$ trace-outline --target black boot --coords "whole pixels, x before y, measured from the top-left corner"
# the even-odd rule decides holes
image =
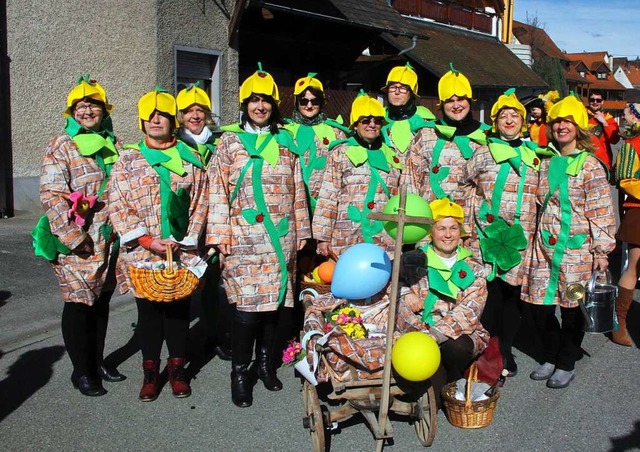
[[[258,376],[263,382],[266,389],[270,391],[279,391],[283,388],[282,383],[277,377],[273,359],[273,351],[276,334],[276,324],[274,316],[269,315],[266,320],[262,325],[262,333],[259,342],[259,346],[257,352],[257,362]]]
[[[256,334],[256,324],[253,313],[242,313],[236,317],[234,324],[234,330],[232,340],[232,361],[231,384],[232,402],[239,407],[248,407],[252,405],[253,398],[252,391],[255,380],[253,373],[249,371]]]

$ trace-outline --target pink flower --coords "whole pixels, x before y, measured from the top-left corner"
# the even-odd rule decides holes
[[[98,196],[93,196],[85,197],[81,192],[74,192],[69,195],[69,199],[72,203],[71,207],[68,211],[68,218],[74,221],[77,225],[81,227],[85,225],[87,217],[97,200]]]

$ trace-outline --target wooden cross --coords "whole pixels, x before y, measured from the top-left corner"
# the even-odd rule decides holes
[[[403,231],[405,223],[423,224],[428,225],[433,224],[433,218],[419,217],[406,215],[406,195],[407,189],[406,185],[401,185],[399,189],[399,201],[397,214],[371,213],[367,216],[369,219],[387,221],[397,222],[397,232],[393,266],[392,271],[388,320],[386,336],[385,359],[384,363],[383,376],[382,396],[378,421],[381,437],[376,439],[376,451],[381,452],[384,445],[385,439],[393,436],[387,432],[387,426],[389,406],[391,371],[391,356],[395,326],[397,300],[400,265],[403,241]]]

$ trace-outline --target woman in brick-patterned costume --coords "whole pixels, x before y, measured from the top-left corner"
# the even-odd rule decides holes
[[[36,240],[36,253],[50,260],[59,283],[65,303],[62,315],[62,334],[73,366],[72,383],[83,395],[98,396],[107,393],[100,381],[100,377],[107,381],[120,381],[126,378],[114,369],[104,365],[103,357],[109,310],[109,302],[116,286],[117,240],[109,224],[106,187],[111,167],[117,159],[121,148],[112,131],[110,114],[112,110],[101,85],[87,77],[80,79],[67,98],[66,123],[65,131],[54,138],[47,148],[42,161],[40,196],[46,215],[38,224],[58,237],[52,250],[41,245],[52,242]]]
[[[367,219],[369,212],[382,210],[389,198],[397,194],[402,165],[394,150],[384,143],[381,137],[381,128],[384,121],[384,109],[380,103],[362,91],[353,102],[350,118],[352,134],[348,139],[337,141],[329,156],[319,195],[312,226],[314,237],[318,242],[318,253],[327,256],[331,250],[339,256],[344,250],[355,244],[364,242],[379,245],[389,254],[393,254],[395,244],[392,238],[384,231],[382,221]]]
[[[432,112],[427,108],[418,104],[418,76],[410,63],[392,68],[388,75],[385,86],[381,89],[386,97],[386,118],[387,122],[382,129],[382,137],[388,145],[395,149],[404,164],[410,154],[408,151],[411,143],[417,131],[426,126],[432,121],[436,119]]]
[[[279,306],[293,306],[293,279],[296,253],[311,235],[307,202],[300,164],[295,145],[289,132],[281,129],[282,119],[278,109],[279,93],[272,76],[259,66],[259,70],[243,82],[240,89],[241,123],[223,128],[227,131],[221,137],[209,170],[211,183],[210,208],[207,232],[207,245],[217,247],[223,255],[222,281],[230,303],[236,303],[236,309],[232,337],[232,361],[231,384],[233,404],[245,408],[252,404],[253,378],[249,369],[256,341],[258,375],[268,390],[277,391],[282,390],[282,384],[277,377],[273,359]]]
[[[177,137],[194,150],[206,170],[215,151],[215,147],[219,133],[213,134],[212,129],[214,125],[211,101],[207,92],[199,87],[199,81],[192,85],[179,91],[176,96],[178,112],[177,118],[180,125],[176,133]],[[204,282],[200,297],[204,324],[207,328],[206,348],[210,350],[221,359],[229,361],[231,357],[230,353],[230,326],[232,318],[232,305],[226,302],[225,297],[219,296],[220,266],[218,258],[213,258],[208,261],[207,269],[204,276]]]
[[[307,189],[310,210],[312,215],[316,205],[329,152],[329,145],[338,139],[344,139],[349,129],[336,120],[328,119],[322,110],[326,102],[323,85],[316,77],[316,73],[310,73],[305,77],[298,79],[294,87],[294,94],[295,104],[293,113],[285,128],[291,132],[301,157],[301,164],[305,185]]]
[[[160,88],[143,95],[138,103],[139,125],[146,137],[138,143],[127,145],[113,171],[110,187],[110,213],[114,227],[120,235],[123,248],[121,258],[127,266],[146,261],[164,261],[167,245],[185,262],[197,255],[200,236],[204,231],[207,212],[208,190],[208,179],[201,162],[189,147],[172,135],[176,127],[176,103],[173,96]],[[152,302],[134,291],[138,313],[137,333],[142,351],[144,380],[139,396],[142,401],[153,401],[159,396],[159,366],[162,343],[166,341],[169,356],[168,363],[169,379],[174,397],[187,397],[192,393],[184,368],[188,337],[190,297],[166,303]]]
[[[566,296],[566,288],[573,283],[586,285],[593,272],[608,268],[608,254],[615,248],[615,219],[610,187],[604,165],[590,153],[591,144],[586,110],[580,100],[570,95],[550,108],[548,116],[549,158],[541,162],[537,201],[540,206],[538,227],[531,253],[524,270],[522,299],[529,303],[536,328],[542,336],[544,363],[531,373],[530,377],[535,380],[547,380],[547,387],[560,388],[567,387],[575,375],[575,362],[581,354],[583,316],[576,302]],[[555,315],[556,306],[560,306],[562,321],[561,327]]]
[[[488,297],[482,317],[482,323],[492,336],[498,336],[504,366],[509,372],[508,376],[515,376],[517,368],[512,352],[512,345],[520,325],[522,305],[520,297],[522,280],[522,263],[528,247],[532,242],[536,225],[536,193],[540,160],[536,153],[538,147],[534,142],[520,140],[521,134],[526,131],[526,111],[515,95],[514,89],[505,92],[494,105],[491,111],[493,126],[488,146],[479,148],[468,161],[465,168],[465,190],[467,202],[465,214],[465,227],[470,233],[470,247],[477,259],[488,266]]]
[[[408,172],[412,175],[414,183],[419,194],[429,201],[446,197],[464,207],[466,201],[462,185],[466,162],[478,149],[484,147],[488,141],[485,132],[489,127],[473,118],[471,111],[472,89],[467,78],[452,66],[451,70],[444,74],[438,83],[438,92],[443,115],[441,119],[421,129],[414,138],[411,147]]]
[[[628,247],[628,261],[627,268],[620,278],[618,284],[618,297],[615,307],[619,325],[618,331],[612,331],[612,340],[620,345],[631,346],[633,342],[627,331],[626,318],[627,313],[631,306],[638,277],[638,266],[640,262],[640,203],[640,103],[629,103],[624,110],[626,128],[623,133],[624,139],[624,144],[617,154],[616,163],[616,181],[621,192],[625,197],[623,206],[624,212],[616,238],[626,243]]]

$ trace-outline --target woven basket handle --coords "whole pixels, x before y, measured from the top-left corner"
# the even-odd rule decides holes
[[[328,255],[329,259],[334,260],[332,261],[337,262],[338,258],[334,251],[329,251]]]
[[[168,273],[171,274],[174,272],[173,265],[173,253],[170,244],[166,244],[166,257],[168,265]]]
[[[472,402],[471,401],[471,391],[472,383],[477,380],[477,366],[475,361],[471,366],[466,386],[465,409],[470,410]]]

